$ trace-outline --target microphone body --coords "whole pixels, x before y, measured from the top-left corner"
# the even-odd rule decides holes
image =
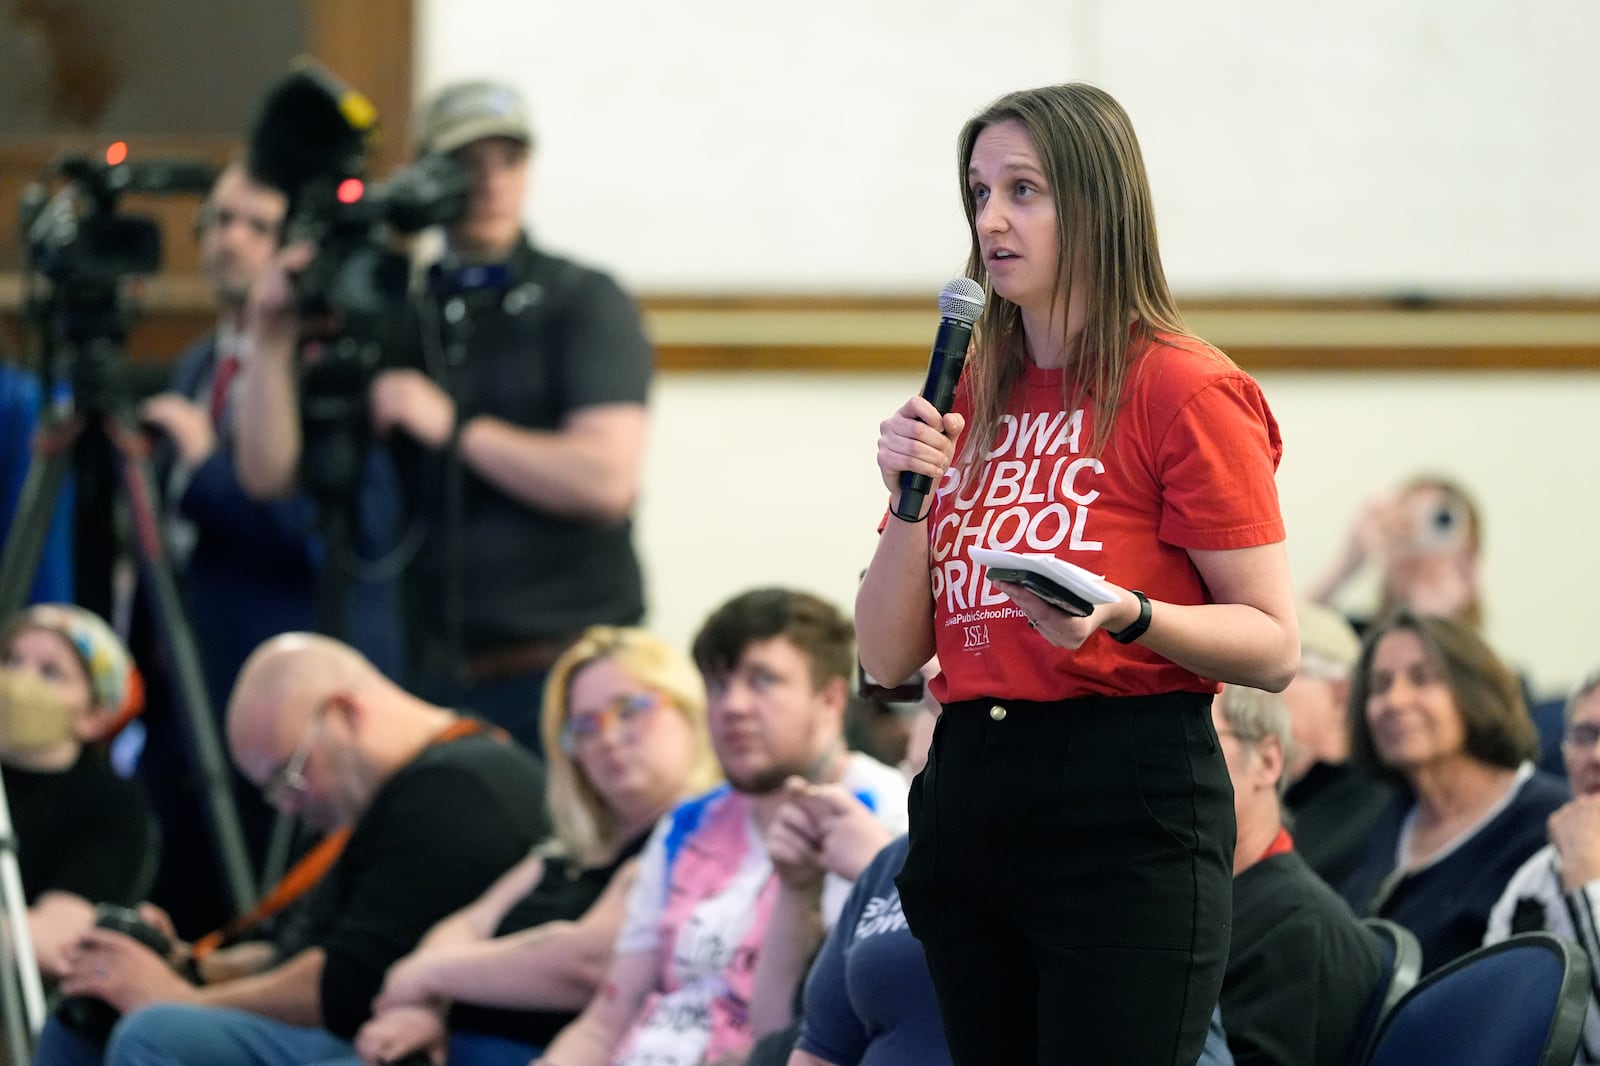
[[[951,281],[939,296],[941,318],[931,353],[928,371],[921,394],[942,415],[950,411],[964,365],[975,321],[981,313],[984,305],[983,288],[969,279],[959,278]],[[900,475],[900,493],[894,509],[895,516],[907,521],[916,521],[932,487],[932,479],[927,475],[904,471]]]

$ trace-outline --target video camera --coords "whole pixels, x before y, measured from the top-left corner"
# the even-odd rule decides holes
[[[370,101],[311,60],[302,60],[264,99],[248,139],[248,167],[257,178],[284,191],[290,202],[285,242],[308,241],[316,247],[314,258],[295,280],[303,336],[315,342],[301,347],[301,416],[308,446],[302,466],[307,489],[317,498],[334,502],[350,498],[365,454],[366,388],[382,364],[409,291],[410,260],[391,246],[393,237],[452,222],[466,210],[470,183],[466,171],[450,156],[426,156],[379,183],[367,183],[367,156],[378,115]]]
[[[152,217],[118,212],[120,197],[126,193],[165,194],[205,194],[214,179],[216,170],[204,162],[173,160],[130,160],[125,141],[111,144],[101,159],[74,154],[56,160],[23,194],[19,207],[21,238],[30,275],[44,284],[30,281],[26,314],[40,327],[48,376],[69,379],[80,404],[101,408],[110,404],[109,359],[111,350],[126,338],[128,316],[120,284],[125,277],[159,271],[162,251],[160,231]]]
[[[367,183],[366,156],[377,125],[377,111],[364,95],[346,86],[316,63],[305,59],[265,97],[249,136],[248,165],[257,178],[284,191],[291,203],[285,239],[311,241],[317,248],[316,257],[296,281],[302,319],[332,318],[340,333],[363,333],[380,324],[407,295],[410,270],[406,257],[390,249],[390,237],[449,223],[465,212],[469,189],[467,173],[453,158],[428,155],[378,183]]]
[[[123,193],[207,193],[216,171],[206,163],[173,160],[129,161],[125,142],[114,142],[100,161],[76,154],[54,161],[47,176],[66,180],[59,192],[47,199],[43,184],[34,184],[24,195],[21,212],[24,241],[33,270],[59,284],[83,281],[109,283],[129,275],[157,272],[161,261],[161,236],[154,220],[147,216],[116,214],[118,199]]]

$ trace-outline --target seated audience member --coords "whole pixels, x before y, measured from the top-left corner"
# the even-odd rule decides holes
[[[1417,476],[1395,491],[1378,496],[1367,503],[1350,529],[1344,550],[1313,588],[1311,599],[1330,605],[1349,580],[1370,564],[1381,572],[1380,600],[1374,617],[1379,619],[1402,607],[1420,615],[1449,616],[1476,628],[1482,621],[1478,570],[1482,528],[1478,507],[1462,486],[1439,476]]]
[[[18,865],[29,916],[29,931],[41,974],[51,980],[64,973],[66,949],[93,923],[95,903],[135,904],[155,871],[157,842],[148,805],[140,786],[115,774],[100,744],[139,710],[142,698],[137,675],[122,642],[104,621],[89,611],[72,605],[46,604],[25,609],[0,631],[0,773],[16,836]]]
[[[1221,993],[1221,1015],[1235,1062],[1281,1066],[1344,1066],[1358,1050],[1352,1046],[1369,1004],[1383,977],[1380,945],[1333,890],[1313,872],[1299,854],[1281,816],[1280,801],[1287,752],[1291,749],[1289,713],[1280,697],[1253,689],[1227,686],[1213,708],[1213,719],[1234,788],[1237,837],[1235,850],[1232,941]]]
[[[1292,737],[1286,764],[1288,787],[1283,799],[1293,828],[1296,853],[1329,885],[1339,885],[1353,870],[1377,816],[1395,799],[1395,785],[1349,760],[1350,730],[1347,708],[1350,672],[1360,656],[1361,644],[1352,627],[1341,614],[1317,603],[1303,602],[1299,605],[1301,659],[1298,673],[1281,696],[1290,716]]]
[[[805,982],[804,1008],[798,1041],[787,1060],[790,1066],[944,1066],[951,1062],[925,957],[904,919],[894,878],[904,861],[908,838],[902,834],[883,846],[860,873]],[[903,771],[912,777],[923,770],[939,708],[932,696],[925,694],[924,707],[913,717]]]
[[[542,724],[549,777],[548,798],[556,835],[505,874],[483,896],[433,929],[414,952],[390,968],[374,1016],[359,1032],[355,1047],[366,1061],[392,1061],[419,1049],[444,1052],[454,1066],[525,1066],[592,998],[611,958],[638,852],[657,820],[679,801],[716,785],[719,775],[706,728],[704,685],[689,660],[641,629],[602,627],[590,628],[553,666],[547,683]]]
[[[1517,933],[1546,929],[1582,947],[1594,972],[1600,975],[1600,671],[1581,683],[1568,700],[1563,748],[1569,784],[1575,796],[1548,818],[1549,844],[1538,851],[1516,872],[1490,914],[1485,943],[1495,943]],[[1577,1062],[1600,1062],[1600,1002],[1592,994]]]
[[[790,800],[789,778],[799,776],[812,784],[837,784],[872,810],[892,832],[904,832],[906,787],[899,772],[843,747],[842,720],[855,664],[849,618],[810,594],[767,588],[739,595],[712,614],[694,640],[694,658],[706,680],[712,743],[729,785],[681,805],[661,821],[646,846],[604,990],[550,1046],[542,1062],[564,1066],[678,1066],[742,1060],[753,1042],[750,1018],[768,927],[781,888],[764,841],[779,810]],[[824,925],[839,914],[850,884],[834,873],[822,882],[819,905]],[[782,996],[782,989],[767,987],[764,994]]]
[[[260,972],[194,987],[157,954],[119,932],[93,928],[69,951],[62,992],[101,999],[122,1013],[103,1054],[112,1066],[286,1066],[348,1056],[388,966],[413,947],[429,926],[474,899],[548,833],[541,765],[498,734],[402,691],[351,648],[326,637],[291,633],[268,641],[250,657],[239,677],[228,712],[228,741],[235,763],[279,807],[329,834],[319,855],[343,847],[280,932]],[[38,1066],[101,1061],[101,1049],[54,1018],[40,1039]]]
[[[1490,910],[1516,869],[1545,842],[1545,819],[1568,800],[1564,783],[1534,768],[1530,760],[1538,744],[1516,680],[1472,627],[1459,620],[1421,617],[1403,610],[1373,627],[1353,677],[1350,704],[1353,757],[1396,778],[1403,791],[1375,824],[1359,864],[1339,889],[1357,913],[1386,917],[1408,928],[1420,940],[1426,973],[1481,945]]]

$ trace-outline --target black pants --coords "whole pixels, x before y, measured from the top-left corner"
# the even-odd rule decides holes
[[[898,882],[906,919],[925,949],[952,1055],[958,1066],[1048,1064],[1193,1066],[1203,1047],[1209,1015],[1218,999],[1228,949],[1235,826],[1231,786],[1212,723],[1209,695],[1179,693],[1148,697],[1086,698],[1047,704],[982,700],[947,705],[936,730],[929,763],[913,784],[910,800],[910,850]]]

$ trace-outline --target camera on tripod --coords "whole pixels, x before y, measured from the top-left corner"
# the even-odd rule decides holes
[[[173,160],[129,161],[125,142],[114,142],[101,160],[73,154],[53,162],[47,177],[63,178],[66,184],[52,197],[47,198],[43,184],[35,184],[25,193],[20,210],[24,242],[32,269],[55,283],[94,282],[109,283],[131,275],[157,272],[161,262],[161,232],[150,216],[117,214],[118,199],[125,193],[206,193],[215,177],[215,171],[206,163]]]
[[[81,407],[109,407],[111,388],[108,381],[110,353],[126,337],[128,313],[122,297],[121,280],[132,275],[155,273],[161,267],[161,233],[152,217],[118,212],[122,194],[205,194],[214,179],[215,169],[203,162],[175,160],[130,160],[125,142],[114,142],[100,159],[74,154],[58,159],[24,192],[19,208],[22,241],[30,273],[42,281],[28,293],[27,315],[40,328],[45,367],[54,377],[68,377]]]

